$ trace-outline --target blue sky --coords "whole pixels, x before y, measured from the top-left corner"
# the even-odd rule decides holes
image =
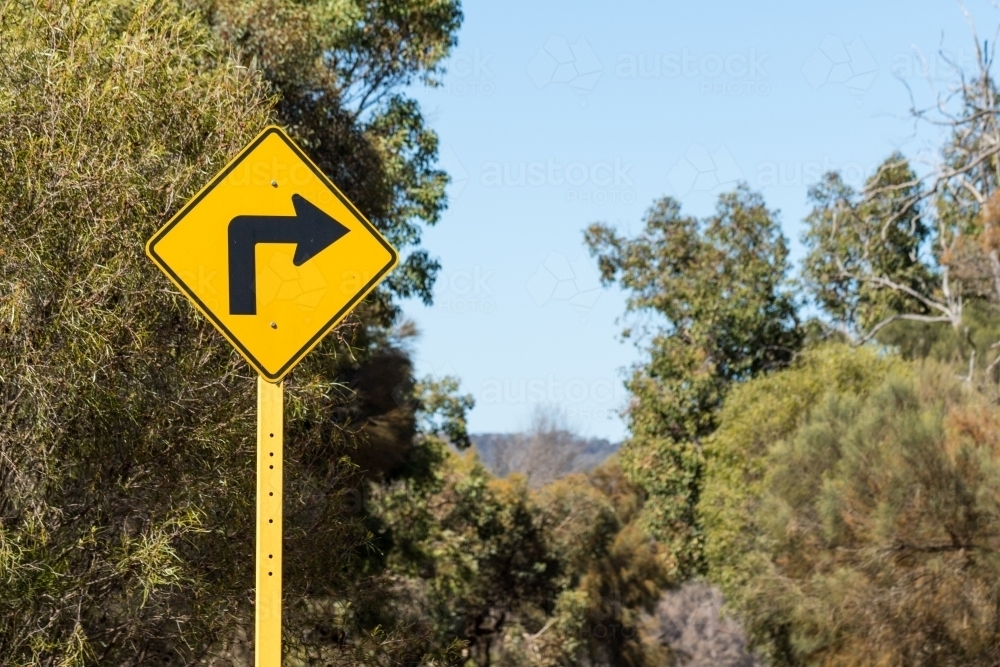
[[[658,197],[674,195],[689,214],[710,214],[717,196],[741,179],[763,193],[793,244],[793,258],[801,257],[801,221],[808,211],[806,192],[822,172],[836,168],[857,185],[894,149],[920,160],[931,160],[939,137],[932,129],[916,127],[909,115],[910,90],[918,104],[927,104],[953,80],[953,71],[941,54],[970,70],[975,65],[971,17],[981,39],[993,40],[1000,13],[988,3],[924,2],[748,3],[514,2],[465,2],[465,21],[441,88],[416,90],[429,123],[440,135],[442,165],[452,176],[449,208],[423,241],[444,264],[433,307],[408,302],[406,312],[422,333],[415,347],[418,374],[455,375],[478,402],[469,422],[473,432],[506,432],[526,428],[536,407],[556,407],[582,435],[621,439],[626,428],[619,414],[629,398],[622,385],[626,368],[642,359],[642,352],[620,338],[625,295],[602,287],[582,242],[582,229],[600,220],[631,234],[639,229],[645,209]]]

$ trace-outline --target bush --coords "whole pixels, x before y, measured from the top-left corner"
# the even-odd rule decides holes
[[[862,349],[857,351],[834,347],[813,352],[797,367],[751,383],[733,392],[713,441],[704,505],[712,577],[724,585],[755,639],[776,665],[996,665],[1000,562],[996,526],[1000,520],[1000,417],[987,397],[956,378],[953,367],[930,361],[917,365]]]

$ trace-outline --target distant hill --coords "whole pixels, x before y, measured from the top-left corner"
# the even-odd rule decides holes
[[[505,434],[493,433],[471,435],[471,439],[481,461],[495,475],[503,477],[515,472],[524,473],[532,486],[539,486],[570,473],[587,471],[595,467],[617,451],[619,445],[604,439],[582,438],[567,430],[559,429],[541,429],[533,432]]]

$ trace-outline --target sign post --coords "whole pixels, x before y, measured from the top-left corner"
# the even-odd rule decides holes
[[[281,665],[282,564],[283,392],[282,384],[270,384],[258,376],[257,384],[258,404],[257,431],[256,572],[255,662],[257,667],[267,667]]]
[[[283,438],[283,378],[388,275],[398,262],[398,253],[289,137],[278,127],[267,127],[147,242],[146,254],[258,372],[255,643],[255,667],[281,667]]]

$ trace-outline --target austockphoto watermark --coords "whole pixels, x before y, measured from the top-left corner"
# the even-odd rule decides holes
[[[552,157],[527,161],[490,161],[482,165],[479,182],[482,187],[493,188],[507,187],[554,188],[565,189],[567,203],[603,204],[608,203],[633,203],[636,197],[634,189],[635,185],[630,173],[635,163],[616,155],[612,159],[588,162],[582,161],[561,162]]]
[[[829,86],[843,86],[857,97],[860,105],[860,99],[874,83],[879,71],[879,67],[875,59],[860,36],[847,39],[828,34],[820,42],[803,64],[801,70],[812,89],[817,90]]]
[[[494,299],[494,290],[491,284],[494,272],[477,264],[467,269],[461,268],[441,271],[436,278],[433,292],[435,308],[455,314],[488,314],[496,311],[496,303]]]
[[[636,200],[635,191],[629,190],[605,189],[571,189],[566,191],[566,203],[575,204],[633,204]]]
[[[952,50],[941,49],[926,54],[916,50],[893,54],[887,61],[878,62],[861,36],[848,37],[827,34],[819,43],[803,63],[801,71],[814,91],[829,86],[843,86],[860,99],[873,85],[879,75],[888,72],[892,78],[907,81],[927,80],[933,82],[951,82],[963,73],[976,72],[978,60],[976,52],[968,49]]]
[[[477,395],[477,401],[490,405],[522,405],[541,404],[558,405],[567,410],[574,407],[578,409],[592,409],[596,406],[614,412],[625,398],[623,385],[619,380],[611,378],[588,379],[580,378],[560,378],[551,373],[544,377],[522,378],[490,378],[483,382]]]
[[[846,184],[860,188],[878,169],[881,163],[875,162],[864,164],[857,162],[837,162],[827,157],[817,160],[791,161],[765,161],[758,164],[753,174],[752,185],[757,188],[774,187],[793,187],[810,186],[819,182],[826,173],[837,172]]]
[[[477,48],[470,50],[458,51],[449,62],[449,76],[444,85],[445,92],[451,95],[460,97],[479,96],[488,97],[493,95],[496,90],[495,78],[490,65],[494,54],[485,52]]]
[[[620,595],[613,594],[609,596],[602,596],[599,602],[592,610],[590,616],[590,622],[583,625],[580,629],[580,638],[593,638],[601,641],[619,639],[617,638],[630,639],[635,638],[638,634],[637,627],[625,623],[625,615],[623,611],[623,605]]]
[[[738,96],[762,96],[771,92],[766,63],[770,55],[754,48],[730,53],[720,53],[714,52],[698,53],[685,48],[680,51],[643,53],[621,53],[616,57],[615,74],[618,79],[650,79],[673,80],[685,79],[699,81],[698,90],[705,95]]]
[[[450,182],[447,190],[449,201],[454,202],[460,198],[470,179],[470,176],[463,163],[451,146],[446,144],[441,147],[439,154],[439,166],[450,176]]]
[[[340,498],[342,509],[345,513],[356,515],[368,513],[371,506],[369,489],[364,485],[358,488],[350,488],[343,491]]]
[[[713,151],[701,144],[691,144],[683,156],[668,172],[667,181],[676,194],[682,196],[695,191],[712,192],[733,187],[740,181],[745,181],[756,188],[811,186],[818,183],[827,173],[837,172],[846,184],[858,188],[862,187],[869,178],[876,174],[881,163],[839,162],[827,156],[813,160],[760,161],[751,172],[745,173],[724,145]]]
[[[560,35],[550,35],[540,49],[536,52],[527,65],[526,72],[539,91],[554,84],[567,86],[580,96],[586,96],[594,89],[603,72],[603,66],[585,37],[580,36],[574,42]]]
[[[742,171],[731,154],[725,146],[720,146],[714,151],[701,143],[692,143],[688,147],[683,156],[672,166],[667,175],[667,182],[677,196],[684,196],[691,192],[698,191],[710,192],[720,188],[732,187],[745,178]]]
[[[953,81],[961,72],[971,73],[977,69],[977,56],[974,51],[962,49],[960,50],[942,50],[929,54],[924,54],[917,51],[896,54],[891,57],[889,71],[894,77],[909,80]]]
[[[555,303],[566,303],[577,312],[581,324],[586,324],[588,315],[600,297],[602,290],[599,273],[592,259],[584,254],[579,254],[573,261],[560,252],[550,252],[546,258],[529,278],[524,286],[536,305],[540,307]]]

